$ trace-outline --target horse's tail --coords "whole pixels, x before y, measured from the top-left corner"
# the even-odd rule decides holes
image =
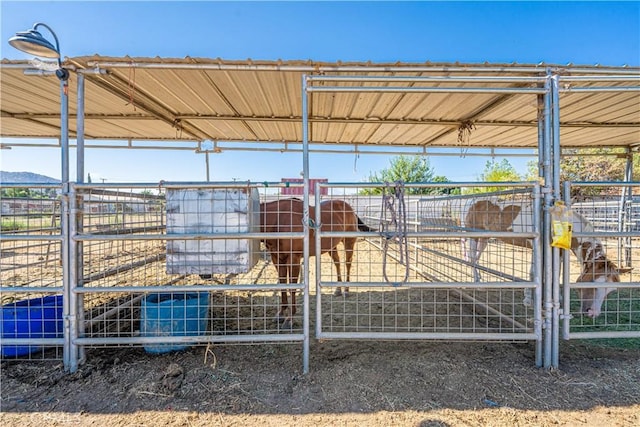
[[[358,226],[358,230],[361,231],[367,232],[374,231],[372,228],[367,225],[356,215]]]

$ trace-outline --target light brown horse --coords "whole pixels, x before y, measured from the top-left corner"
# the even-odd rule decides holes
[[[533,228],[533,214],[531,204],[501,206],[488,200],[478,200],[471,205],[465,217],[465,227],[478,230],[493,231],[531,232]],[[582,267],[582,273],[576,282],[585,282],[590,281],[608,283],[620,282],[619,275],[632,270],[618,267],[608,259],[602,244],[597,238],[587,237],[578,238],[574,236],[571,240],[570,249],[575,255]],[[615,288],[580,289],[583,312],[592,317],[596,317],[600,314],[602,305],[608,293],[613,292]],[[481,278],[478,267],[480,257],[487,245],[489,238],[470,238],[463,240],[463,249],[467,260],[471,262],[475,281],[480,282]],[[593,225],[583,216],[572,210],[572,232],[577,233],[594,233]],[[507,237],[499,240],[518,246],[532,248],[532,240],[521,237]],[[525,292],[525,305],[530,305],[529,288]],[[533,263],[530,271],[533,277]]]
[[[284,199],[271,202],[261,203],[260,210],[261,232],[277,233],[300,232],[304,231],[303,218],[303,201],[299,199]],[[303,238],[279,238],[264,239],[266,248],[270,253],[273,264],[277,270],[279,283],[284,284],[298,283],[300,271],[300,263],[303,256]],[[322,232],[337,232],[372,231],[355,213],[352,207],[343,200],[328,200],[320,203],[321,217],[319,226]],[[345,250],[346,272],[346,281],[350,282],[350,273],[354,248],[357,238],[353,237],[322,237],[321,242],[321,254],[329,253],[336,268],[338,281],[342,282],[340,259],[337,247],[342,242]],[[286,290],[282,292],[281,306],[276,317],[276,321],[284,320],[282,328],[290,328],[292,319],[296,311],[296,292],[291,290],[291,306],[289,304]],[[316,256],[315,233],[312,226],[309,233],[309,256]],[[315,207],[309,206],[309,221],[315,221]],[[340,295],[343,291],[338,287],[335,294]],[[288,309],[288,317],[284,315]],[[345,293],[349,291],[346,287]]]

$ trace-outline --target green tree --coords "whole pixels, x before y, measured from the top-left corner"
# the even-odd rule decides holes
[[[0,197],[5,198],[22,198],[45,199],[52,199],[58,197],[55,188],[47,189],[40,189],[18,188],[5,188],[0,191]]]
[[[11,198],[27,198],[31,197],[31,192],[29,189],[23,188],[10,188],[6,189],[2,189],[2,197]]]
[[[527,163],[527,171],[525,175],[525,180],[530,181],[537,181],[539,176],[539,169],[538,160],[532,160],[528,162]]]
[[[445,195],[445,194],[452,195],[457,195],[461,194],[461,187],[452,187],[436,187],[428,189],[432,194]],[[431,180],[435,183],[449,183],[451,182],[447,177],[443,176],[436,176]]]
[[[622,181],[625,177],[626,156],[623,150],[612,148],[592,148],[590,149],[576,149],[564,150],[560,163],[560,182],[569,181]],[[600,195],[606,193],[606,189],[595,187],[582,187],[573,189],[572,198],[582,199],[596,194]],[[528,165],[527,179],[536,180],[538,176],[538,168],[537,161],[530,161]],[[637,181],[640,177],[640,156],[633,154],[633,180]]]
[[[485,168],[483,172],[479,177],[481,181],[492,182],[497,182],[520,181],[522,178],[507,159],[503,159],[499,163],[494,160],[489,161],[485,164]]]
[[[499,162],[492,160],[486,162],[484,171],[478,176],[478,181],[483,182],[505,182],[522,181],[522,177],[511,164],[507,159],[503,159]],[[493,187],[474,187],[469,193],[480,193],[501,191],[506,189],[506,186],[497,186]]]
[[[390,159],[390,167],[374,173],[370,173],[367,182],[386,183],[392,184],[398,181],[405,183],[421,183],[433,181],[434,176],[434,172],[428,158],[420,156],[405,156],[401,155]],[[429,188],[410,188],[406,189],[406,194],[431,194],[433,191]],[[379,187],[377,188],[367,188],[362,190],[361,194],[369,195],[382,194],[383,188]]]

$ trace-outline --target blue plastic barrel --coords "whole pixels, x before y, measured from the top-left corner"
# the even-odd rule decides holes
[[[0,334],[2,338],[32,339],[41,338],[63,338],[63,295],[52,295],[44,297],[26,300],[5,305],[0,308],[2,312],[2,322],[0,326]],[[43,348],[37,345],[0,345],[2,357],[15,357],[27,355]]]
[[[141,337],[174,336],[188,336],[205,335],[207,328],[207,318],[209,303],[209,292],[177,292],[173,293],[150,293],[143,299],[141,309]],[[144,345],[144,349],[150,353],[164,353],[172,351],[183,350],[189,347],[189,344],[173,343],[162,344],[155,343]]]

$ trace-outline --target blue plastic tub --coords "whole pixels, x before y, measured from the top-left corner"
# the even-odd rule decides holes
[[[0,328],[2,338],[32,339],[39,338],[63,338],[63,295],[52,295],[45,297],[25,300],[5,305],[0,308],[2,312],[2,322]],[[43,348],[37,345],[0,345],[2,357],[15,357],[27,355]]]
[[[207,318],[209,303],[209,292],[177,292],[175,293],[155,293],[149,294],[143,299],[141,309],[141,336],[146,337],[171,336],[188,336],[205,335],[207,328]],[[145,350],[150,353],[163,353],[187,349],[189,344],[158,344],[144,344]]]

